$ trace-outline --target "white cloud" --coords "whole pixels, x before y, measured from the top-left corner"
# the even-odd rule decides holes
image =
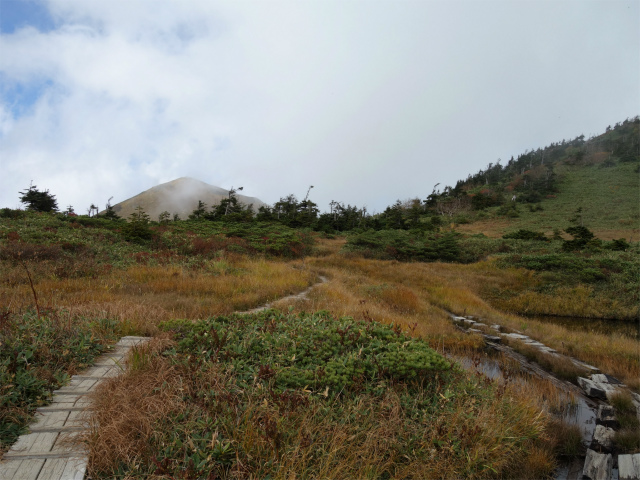
[[[608,124],[639,113],[639,31],[637,2],[279,2],[131,1],[124,2],[51,0],[47,3],[60,28],[43,34],[30,27],[0,37],[0,75],[8,85],[50,81],[43,94],[26,113],[15,115],[11,90],[0,97],[0,205],[16,206],[18,193],[32,181],[56,194],[62,206],[71,203],[82,212],[91,202],[120,201],[160,182],[188,175],[224,187],[244,185],[246,192],[270,203],[291,192],[303,197],[309,184],[316,185],[311,195],[324,209],[331,198],[380,210],[398,198],[428,195],[436,182],[451,184],[491,162],[566,137],[599,132]]]

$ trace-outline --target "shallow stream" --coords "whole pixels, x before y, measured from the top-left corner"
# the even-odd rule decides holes
[[[579,330],[609,335],[616,334],[637,340],[640,340],[640,323],[609,319],[604,319],[577,317],[553,316],[538,316],[524,317],[523,323],[526,323],[527,319],[532,319],[544,323],[560,325],[573,330]]]

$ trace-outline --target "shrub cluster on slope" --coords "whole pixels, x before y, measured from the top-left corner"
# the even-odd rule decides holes
[[[399,230],[386,230],[382,231],[370,231],[350,236],[344,249],[357,252],[367,258],[392,259],[406,261],[459,261],[461,252],[457,237],[455,233],[437,234],[429,234],[422,232],[415,232]]]

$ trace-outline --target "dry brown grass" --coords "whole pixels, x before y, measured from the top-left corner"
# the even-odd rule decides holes
[[[248,309],[304,289],[315,282],[316,278],[314,274],[301,267],[301,261],[285,262],[234,256],[232,258],[205,262],[204,266],[196,270],[174,267],[155,267],[139,265],[90,278],[54,278],[42,264],[35,285],[41,304],[51,308],[68,310],[77,314],[96,315],[105,315],[119,319],[123,324],[125,333],[151,335],[157,332],[157,323],[174,318],[185,318],[196,319]],[[33,305],[32,293],[27,283],[22,281],[14,284],[3,283],[0,287],[0,302],[14,310],[24,309]],[[15,276],[20,277],[20,272],[15,272]]]
[[[413,330],[441,350],[443,345],[455,351],[477,348],[481,344],[479,338],[462,334],[454,328],[444,310],[460,315],[473,315],[521,332],[565,354],[579,359],[615,376],[637,391],[640,389],[640,349],[638,341],[616,334],[608,335],[575,330],[506,313],[491,305],[482,295],[489,289],[508,289],[510,285],[521,285],[534,281],[533,276],[523,270],[499,269],[489,261],[469,265],[438,263],[402,263],[394,261],[372,260],[335,254],[320,258],[307,259],[307,264],[330,278],[329,282],[313,290],[308,301],[289,302],[277,305],[284,307],[291,305],[298,310],[313,310],[326,309],[338,315],[348,315],[359,319],[368,314],[377,321],[400,324],[406,330]],[[573,296],[571,302],[579,304],[581,296]]]
[[[160,474],[171,463],[181,465],[182,459],[173,457],[167,461],[158,451],[158,445],[170,440],[167,434],[177,428],[191,428],[175,422],[175,415],[202,407],[190,400],[199,397],[198,392],[229,399],[220,414],[236,416],[231,422],[219,418],[218,431],[213,438],[230,442],[236,452],[234,464],[230,470],[221,466],[216,478],[262,478],[252,472],[268,470],[271,479],[309,478],[309,472],[313,472],[313,478],[377,478],[386,474],[394,478],[488,478],[495,477],[538,479],[547,477],[555,466],[546,430],[549,420],[524,385],[514,382],[499,390],[494,401],[484,401],[472,395],[439,396],[439,414],[425,418],[419,429],[408,431],[401,400],[402,389],[390,389],[381,397],[362,396],[355,401],[333,406],[313,400],[301,407],[282,408],[268,392],[239,391],[231,378],[213,367],[203,375],[193,375],[185,365],[171,366],[169,358],[153,354],[167,346],[166,340],[157,340],[142,349],[138,356],[146,355],[147,359],[120,377],[107,380],[94,395],[92,430],[85,438],[90,447],[90,474],[116,472],[123,463],[133,467],[134,473],[129,478],[172,478]],[[153,464],[157,466],[158,475],[151,477],[141,472]],[[406,457],[406,443],[410,437],[416,451]],[[337,418],[331,411],[335,408],[344,409]],[[463,458],[456,452],[463,448],[468,454]],[[135,476],[136,465],[140,466],[140,475]],[[273,465],[264,467],[266,460]],[[188,445],[188,437],[181,436]],[[478,378],[479,385],[486,382]]]

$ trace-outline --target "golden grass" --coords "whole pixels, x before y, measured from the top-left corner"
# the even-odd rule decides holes
[[[349,479],[354,478],[376,478],[387,475],[396,478],[486,478],[497,476],[509,478],[546,478],[555,466],[546,432],[549,418],[531,398],[531,390],[515,381],[499,391],[494,401],[480,401],[471,395],[440,396],[439,414],[425,419],[418,430],[407,431],[399,391],[391,389],[381,397],[362,396],[357,401],[334,406],[344,409],[337,422],[323,401],[311,400],[306,407],[283,411],[270,395],[238,390],[231,377],[213,367],[199,377],[180,370],[187,366],[174,367],[166,357],[157,355],[167,344],[166,340],[156,340],[143,348],[137,357],[148,356],[146,360],[120,377],[107,380],[93,396],[91,431],[85,438],[90,448],[90,474],[115,472],[121,464],[136,465],[149,464],[149,447],[168,437],[159,434],[159,429],[187,428],[179,423],[173,424],[176,415],[198,407],[187,399],[202,391],[220,398],[230,397],[242,401],[242,410],[235,410],[238,419],[231,422],[219,421],[214,439],[221,439],[233,445],[236,460],[231,471],[222,468],[213,472],[223,478],[257,478],[251,473],[258,463],[270,462],[269,477],[278,479],[309,478],[309,472],[313,472],[313,478]],[[399,458],[409,436],[416,451],[431,453],[428,457],[418,452]],[[461,447],[468,453],[464,459],[456,453]],[[160,467],[165,460],[155,456],[155,464]],[[170,458],[174,464],[182,459]]]
[[[472,315],[485,319],[488,324],[497,323],[511,329],[518,330],[566,355],[573,356],[618,378],[635,390],[640,389],[640,348],[638,341],[618,334],[608,335],[575,330],[506,313],[491,305],[483,296],[487,289],[495,288],[508,289],[510,285],[521,285],[535,281],[530,272],[512,269],[500,270],[489,261],[469,265],[436,263],[402,263],[394,261],[373,260],[341,255],[330,255],[325,257],[307,259],[307,264],[330,278],[329,282],[313,290],[309,300],[276,304],[285,307],[290,305],[299,310],[311,310],[326,309],[338,315],[348,315],[358,319],[368,314],[377,321],[400,324],[406,330],[414,329],[416,333],[429,340],[433,346],[444,346],[458,352],[481,345],[479,338],[459,333],[451,324],[445,311],[461,315]],[[572,300],[579,303],[579,297]]]
[[[304,289],[316,281],[316,275],[301,267],[300,261],[287,262],[235,257],[221,267],[220,262],[208,262],[203,268],[196,270],[173,267],[155,267],[139,265],[93,278],[71,278],[57,279],[50,276],[40,275],[35,284],[41,306],[59,309],[65,309],[77,314],[102,315],[118,318],[126,326],[126,332],[146,335],[156,333],[158,322],[174,318],[203,318],[251,308]],[[11,309],[18,310],[33,306],[33,297],[28,285],[23,282],[13,285],[3,284],[0,288],[0,302]]]

